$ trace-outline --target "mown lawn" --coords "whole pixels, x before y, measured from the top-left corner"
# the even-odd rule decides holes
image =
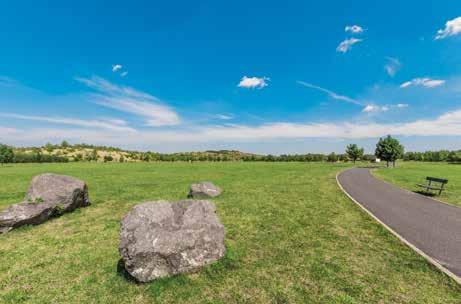
[[[76,176],[88,182],[93,205],[38,226],[18,229],[0,237],[0,303],[291,303],[461,303],[461,287],[430,265],[366,215],[338,189],[335,179],[336,173],[347,166],[338,164],[274,163],[144,163],[105,164],[74,163],[68,164],[18,165],[0,167],[0,209],[21,200],[32,177],[38,173],[51,172]],[[189,183],[201,180],[211,180],[224,189],[223,195],[215,200],[219,215],[227,231],[227,253],[224,259],[196,274],[183,275],[146,284],[136,284],[125,277],[123,271],[117,267],[120,258],[117,249],[120,218],[136,203],[148,200],[185,198]]]
[[[422,162],[400,162],[396,168],[384,168],[373,171],[376,176],[401,187],[413,191],[420,191],[424,189],[416,186],[417,183],[426,184],[425,178],[428,176],[447,179],[449,180],[445,187],[446,190],[442,192],[442,196],[434,196],[438,199],[461,207],[461,164],[436,163]]]

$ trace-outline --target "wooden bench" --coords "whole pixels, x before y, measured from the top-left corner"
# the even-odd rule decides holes
[[[447,179],[443,179],[432,177],[426,177],[426,180],[429,182],[426,184],[418,184],[416,185],[420,187],[426,189],[426,193],[432,190],[440,191],[438,193],[438,195],[442,195],[441,194],[444,189],[444,185],[448,183],[448,181]],[[437,183],[437,185],[433,185],[433,183]]]

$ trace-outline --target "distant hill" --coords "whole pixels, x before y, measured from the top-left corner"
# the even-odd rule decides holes
[[[44,159],[56,162],[61,161],[65,162],[72,161],[121,162],[154,161],[226,161],[257,160],[265,157],[264,156],[250,153],[246,153],[234,150],[210,150],[202,152],[186,152],[166,154],[148,151],[147,152],[127,150],[114,147],[83,144],[78,144],[72,145],[64,141],[59,145],[47,144],[41,147],[28,147],[14,148],[15,155],[18,162],[36,162],[30,159],[33,158],[37,161]]]
[[[48,144],[41,147],[13,147],[15,157],[14,162],[20,163],[39,162],[74,162],[83,161],[106,162],[175,161],[266,161],[281,161],[316,162],[320,161],[337,162],[347,162],[349,160],[346,154],[319,154],[311,153],[305,154],[277,155],[279,156],[248,153],[235,150],[210,150],[195,152],[163,153],[148,151],[138,151],[126,150],[114,147],[106,146],[98,146],[86,144],[76,144],[72,145],[65,141],[58,145]],[[439,151],[413,152],[406,152],[402,159],[406,161],[426,161],[433,162],[446,161],[454,163],[461,163],[461,151],[451,151],[441,150]],[[371,161],[375,159],[375,155],[364,155],[362,161]]]

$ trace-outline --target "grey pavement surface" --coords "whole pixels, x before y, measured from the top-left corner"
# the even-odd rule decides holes
[[[461,208],[445,204],[416,193],[403,190],[398,187],[376,179],[367,168],[353,168],[341,172],[338,176],[338,181],[345,191],[372,214],[420,250],[438,262],[457,276],[461,278]]]

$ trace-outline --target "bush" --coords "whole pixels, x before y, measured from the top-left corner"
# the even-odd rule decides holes
[[[12,148],[6,145],[0,144],[0,162],[2,165],[6,163],[12,163],[14,160],[15,156]]]
[[[68,162],[68,160],[66,157],[62,157],[55,155],[43,155],[40,153],[17,153],[15,156],[15,163],[54,163],[52,162],[63,163]]]

